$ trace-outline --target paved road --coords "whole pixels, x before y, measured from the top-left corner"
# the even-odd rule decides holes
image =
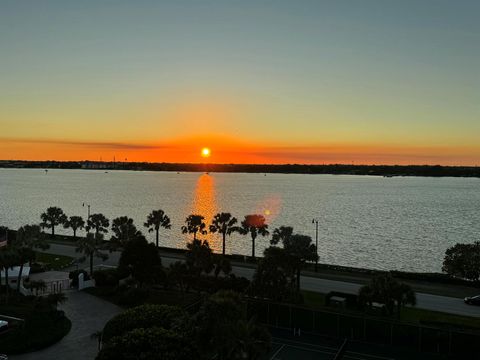
[[[480,306],[473,306],[464,304],[463,299],[450,297],[427,294],[417,292],[417,307],[430,310],[460,315],[480,317]],[[302,276],[301,281],[301,289],[325,293],[332,291],[336,291],[356,294],[361,286],[361,285],[354,283],[330,280],[314,277]],[[80,254],[75,254],[74,247],[67,245],[52,244],[48,252],[63,255],[78,257]],[[234,266],[233,265],[232,270],[236,275],[245,277],[251,279],[253,275],[254,269]],[[112,266],[116,266],[118,262],[119,256],[119,252],[112,253],[107,261],[103,262],[99,259],[95,259],[95,264],[99,265],[103,264]],[[178,260],[178,258],[162,256],[162,261],[164,266],[168,266],[169,264]]]
[[[120,308],[99,298],[83,292],[73,291],[66,292],[68,299],[60,308],[65,311],[66,315],[72,322],[72,327],[70,332],[59,342],[43,350],[22,355],[9,356],[9,359],[18,360],[43,360],[62,359],[75,360],[94,359],[97,354],[97,340],[91,339],[91,335],[97,331],[102,330],[107,321],[122,310]]]

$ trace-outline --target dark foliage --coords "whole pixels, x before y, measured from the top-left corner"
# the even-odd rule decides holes
[[[95,280],[95,285],[100,287],[107,286],[117,286],[119,282],[119,276],[118,272],[116,268],[111,268],[113,269],[107,269],[97,270],[93,272],[93,277]]]
[[[107,342],[114,337],[122,335],[134,329],[139,328],[161,327],[168,330],[173,328],[175,324],[182,321],[185,314],[181,308],[164,305],[142,305],[125,311],[108,321],[103,330],[103,338],[104,342]]]
[[[143,238],[137,238],[126,243],[120,257],[118,269],[121,274],[131,274],[134,279],[142,285],[146,283],[155,283],[163,279],[163,272],[161,263],[161,259],[156,248],[155,244],[149,243]]]
[[[446,250],[445,256],[442,269],[443,271],[452,276],[475,281],[480,280],[480,241],[477,241],[472,244],[458,244]]]

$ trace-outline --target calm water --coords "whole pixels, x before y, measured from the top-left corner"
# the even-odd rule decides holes
[[[38,169],[0,169],[0,224],[15,228],[27,223],[39,223],[41,214],[48,206],[59,206],[69,215],[87,216],[87,209],[82,203],[91,204],[91,213],[101,212],[111,219],[123,215],[130,215],[141,229],[150,210],[160,208],[166,211],[173,223],[172,230],[163,230],[161,234],[162,246],[184,247],[188,238],[179,231],[187,214],[196,213],[204,215],[208,221],[219,211],[231,212],[239,219],[250,213],[263,213],[272,228],[282,225],[292,225],[297,231],[314,237],[313,217],[320,219],[319,240],[319,253],[321,262],[360,267],[417,271],[439,271],[446,248],[458,242],[470,242],[480,239],[480,179],[440,178],[392,178],[357,176],[258,174],[213,174],[109,171],[51,170],[47,173]],[[251,254],[251,240],[234,234],[227,242],[227,252]],[[220,237],[209,235],[208,239],[215,250],[221,249]],[[257,245],[258,255],[268,244],[268,238],[258,238]],[[154,234],[146,234],[154,242]]]

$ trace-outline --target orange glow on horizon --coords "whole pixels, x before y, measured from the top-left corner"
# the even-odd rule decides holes
[[[225,164],[364,164],[377,164],[420,165],[429,164],[478,166],[480,162],[480,147],[464,146],[433,146],[373,144],[326,144],[322,145],[308,144],[282,144],[241,140],[222,134],[173,139],[155,142],[90,142],[63,140],[0,139],[0,160],[14,160],[101,161],[122,161],[126,158],[130,162],[204,163],[207,158],[210,163]],[[200,157],[198,143],[212,146],[201,149]],[[211,147],[215,149],[215,157],[212,156]],[[203,154],[207,149],[209,156]]]

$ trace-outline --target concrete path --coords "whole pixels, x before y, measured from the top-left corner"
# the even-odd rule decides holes
[[[91,335],[97,331],[102,330],[107,321],[122,310],[118,307],[97,297],[82,292],[74,291],[66,291],[68,298],[67,302],[59,307],[65,311],[66,315],[72,322],[72,326],[71,330],[60,342],[45,349],[39,351],[21,355],[9,356],[9,359],[18,360],[50,360],[57,359],[80,360],[94,360],[97,354],[97,340],[91,339]]]
[[[461,298],[434,295],[417,292],[417,307],[425,309],[459,315],[480,317],[480,306],[466,305]],[[301,289],[325,293],[332,291],[336,291],[356,294],[362,285],[356,283],[324,279],[316,277],[301,276]],[[65,245],[52,244],[48,252],[63,255],[72,256],[76,256],[75,251],[73,246]],[[236,266],[232,266],[232,271],[238,276],[242,276],[252,280],[254,269]],[[117,252],[112,253],[107,261],[103,262],[99,259],[95,259],[95,264],[104,264],[114,266],[118,265],[119,253]],[[166,266],[182,258],[182,256],[178,257],[167,257],[162,254],[162,264]]]

